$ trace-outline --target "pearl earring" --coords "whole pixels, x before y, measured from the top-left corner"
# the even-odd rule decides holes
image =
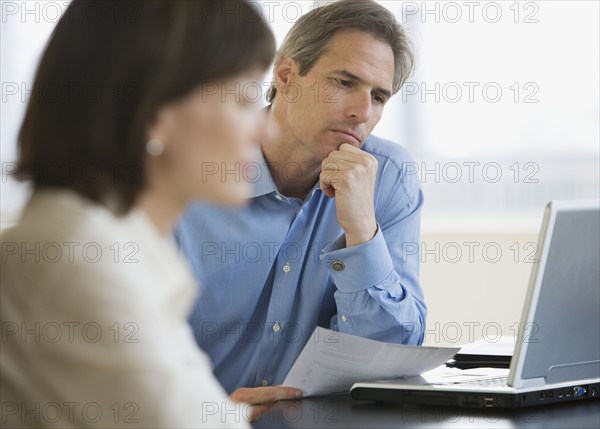
[[[160,156],[164,151],[164,145],[162,141],[158,139],[154,139],[149,140],[146,145],[146,149],[147,153],[151,156],[156,157]]]

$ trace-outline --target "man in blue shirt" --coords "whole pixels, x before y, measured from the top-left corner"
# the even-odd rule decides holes
[[[402,28],[386,9],[372,1],[342,1],[311,11],[296,23],[277,54],[274,71],[275,86],[269,90],[268,127],[277,131],[266,135],[260,143],[259,161],[235,171],[207,170],[207,174],[221,174],[224,180],[248,180],[254,183],[249,206],[235,210],[202,204],[192,205],[179,224],[175,237],[203,287],[190,321],[199,345],[211,356],[216,376],[230,393],[239,387],[272,386],[282,382],[317,325],[349,334],[390,342],[418,345],[423,341],[426,308],[419,280],[419,256],[415,249],[419,240],[420,214],[423,198],[419,180],[404,169],[413,160],[403,147],[370,134],[381,117],[385,104],[401,87],[413,69],[413,55]]]

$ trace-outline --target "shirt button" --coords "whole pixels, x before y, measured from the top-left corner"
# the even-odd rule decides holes
[[[345,268],[345,264],[341,261],[337,260],[333,262],[331,266],[333,270],[338,271],[343,271]]]
[[[265,387],[269,385],[269,382],[267,378],[264,378],[261,383],[262,386]]]
[[[283,198],[281,195],[277,194],[276,193],[275,198],[278,199],[280,202],[281,200],[282,202]]]
[[[272,328],[274,332],[279,332],[281,328],[278,322],[276,322],[273,326],[273,328]]]
[[[347,322],[347,318],[344,314],[343,316],[342,314],[341,319],[343,322]]]
[[[290,264],[289,266],[289,262],[284,265],[283,270],[286,274],[287,273],[291,270]]]

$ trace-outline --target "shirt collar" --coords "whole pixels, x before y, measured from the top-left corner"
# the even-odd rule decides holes
[[[261,148],[258,148],[258,153],[256,157],[256,163],[258,171],[256,180],[254,181],[252,190],[250,194],[250,198],[254,198],[268,194],[274,192],[278,192],[273,178],[271,174]]]
[[[261,148],[259,147],[255,162],[258,170],[257,175],[250,193],[249,198],[255,198],[272,193],[277,193],[278,191]],[[318,181],[317,181],[309,193],[307,199],[311,199],[315,192],[321,192],[320,185]]]

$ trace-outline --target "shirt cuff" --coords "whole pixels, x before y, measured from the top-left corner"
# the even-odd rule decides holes
[[[346,242],[345,235],[323,249],[320,256],[320,260],[327,265],[333,282],[340,291],[350,293],[362,291],[377,285],[385,280],[394,269],[393,263],[379,224],[377,224],[377,231],[374,237],[369,241],[349,248],[345,248]]]

